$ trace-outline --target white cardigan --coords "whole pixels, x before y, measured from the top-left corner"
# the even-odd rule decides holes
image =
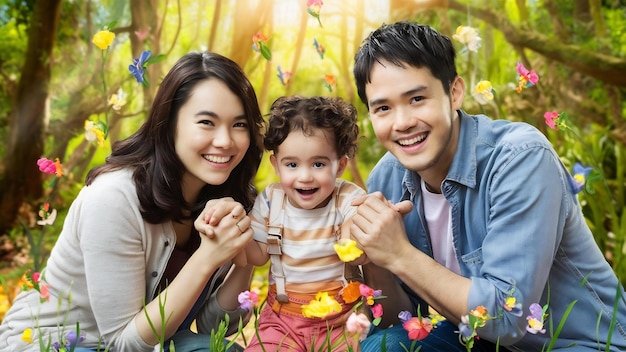
[[[38,326],[46,342],[49,337],[51,343],[59,341],[65,333],[76,329],[76,322],[80,322],[80,331],[87,336],[81,347],[96,348],[101,337],[100,347],[111,345],[110,351],[152,351],[154,347],[146,344],[138,334],[134,321],[135,315],[143,309],[144,303],[152,300],[175,244],[176,236],[170,221],[159,224],[151,224],[142,219],[138,200],[130,169],[100,174],[92,184],[82,189],[70,208],[61,233],[52,251],[44,273],[45,280],[50,286],[50,300],[41,304],[38,291],[31,290],[18,295],[0,326],[0,351],[39,351]],[[245,311],[225,312],[218,304],[213,293],[197,316],[198,331],[205,332],[216,326],[225,314],[229,313],[231,325],[238,324],[240,316],[245,319]],[[33,328],[33,343],[29,344],[21,340],[25,328]],[[218,270],[225,273],[229,270]]]

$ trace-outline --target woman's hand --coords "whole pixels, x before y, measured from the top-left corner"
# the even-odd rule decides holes
[[[206,203],[205,208],[195,221],[194,226],[201,236],[201,246],[212,247],[211,251],[211,255],[226,261],[235,258],[235,264],[239,266],[245,266],[247,262],[243,249],[252,238],[253,232],[251,225],[251,220],[240,203],[229,197],[211,200]]]

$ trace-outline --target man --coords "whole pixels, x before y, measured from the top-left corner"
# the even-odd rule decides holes
[[[414,313],[429,306],[448,319],[415,346],[423,345],[421,351],[465,351],[458,334],[461,317],[482,305],[491,317],[484,326],[475,330],[480,339],[472,339],[475,351],[503,350],[538,351],[548,345],[556,327],[567,314],[568,305],[574,304],[554,345],[554,349],[576,346],[571,350],[604,350],[610,335],[610,351],[626,350],[626,305],[622,286],[598,248],[581,212],[571,177],[545,137],[529,124],[490,120],[484,116],[471,116],[460,110],[466,87],[455,68],[455,52],[450,39],[429,27],[406,21],[380,27],[366,38],[356,55],[354,73],[359,96],[368,108],[373,128],[379,140],[388,151],[370,174],[367,184],[369,195],[356,202],[358,209],[353,219],[352,234],[372,262],[363,268],[371,286],[383,290],[386,323],[394,326],[374,333],[362,343],[362,351],[380,351],[384,335],[388,351],[404,351],[400,344],[412,344],[396,315],[404,309]],[[534,303],[548,306],[545,334],[527,332],[529,308]],[[521,304],[513,309],[504,302]]]

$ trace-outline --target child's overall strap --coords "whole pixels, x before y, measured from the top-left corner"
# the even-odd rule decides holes
[[[285,289],[285,284],[286,280],[281,260],[282,250],[282,235],[285,212],[284,201],[285,203],[285,196],[283,191],[279,189],[274,189],[272,193],[272,197],[270,205],[268,224],[267,248],[271,263],[271,272],[276,284],[277,295],[276,300],[281,303],[288,303],[288,296]]]

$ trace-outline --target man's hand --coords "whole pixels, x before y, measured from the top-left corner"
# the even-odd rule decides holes
[[[357,206],[357,212],[352,218],[352,224],[350,228],[351,235],[366,253],[368,258],[375,264],[388,269],[392,261],[404,250],[411,246],[407,239],[402,216],[406,214],[412,210],[413,206],[410,201],[404,201],[394,204],[390,203],[379,191],[353,200],[352,205]]]

